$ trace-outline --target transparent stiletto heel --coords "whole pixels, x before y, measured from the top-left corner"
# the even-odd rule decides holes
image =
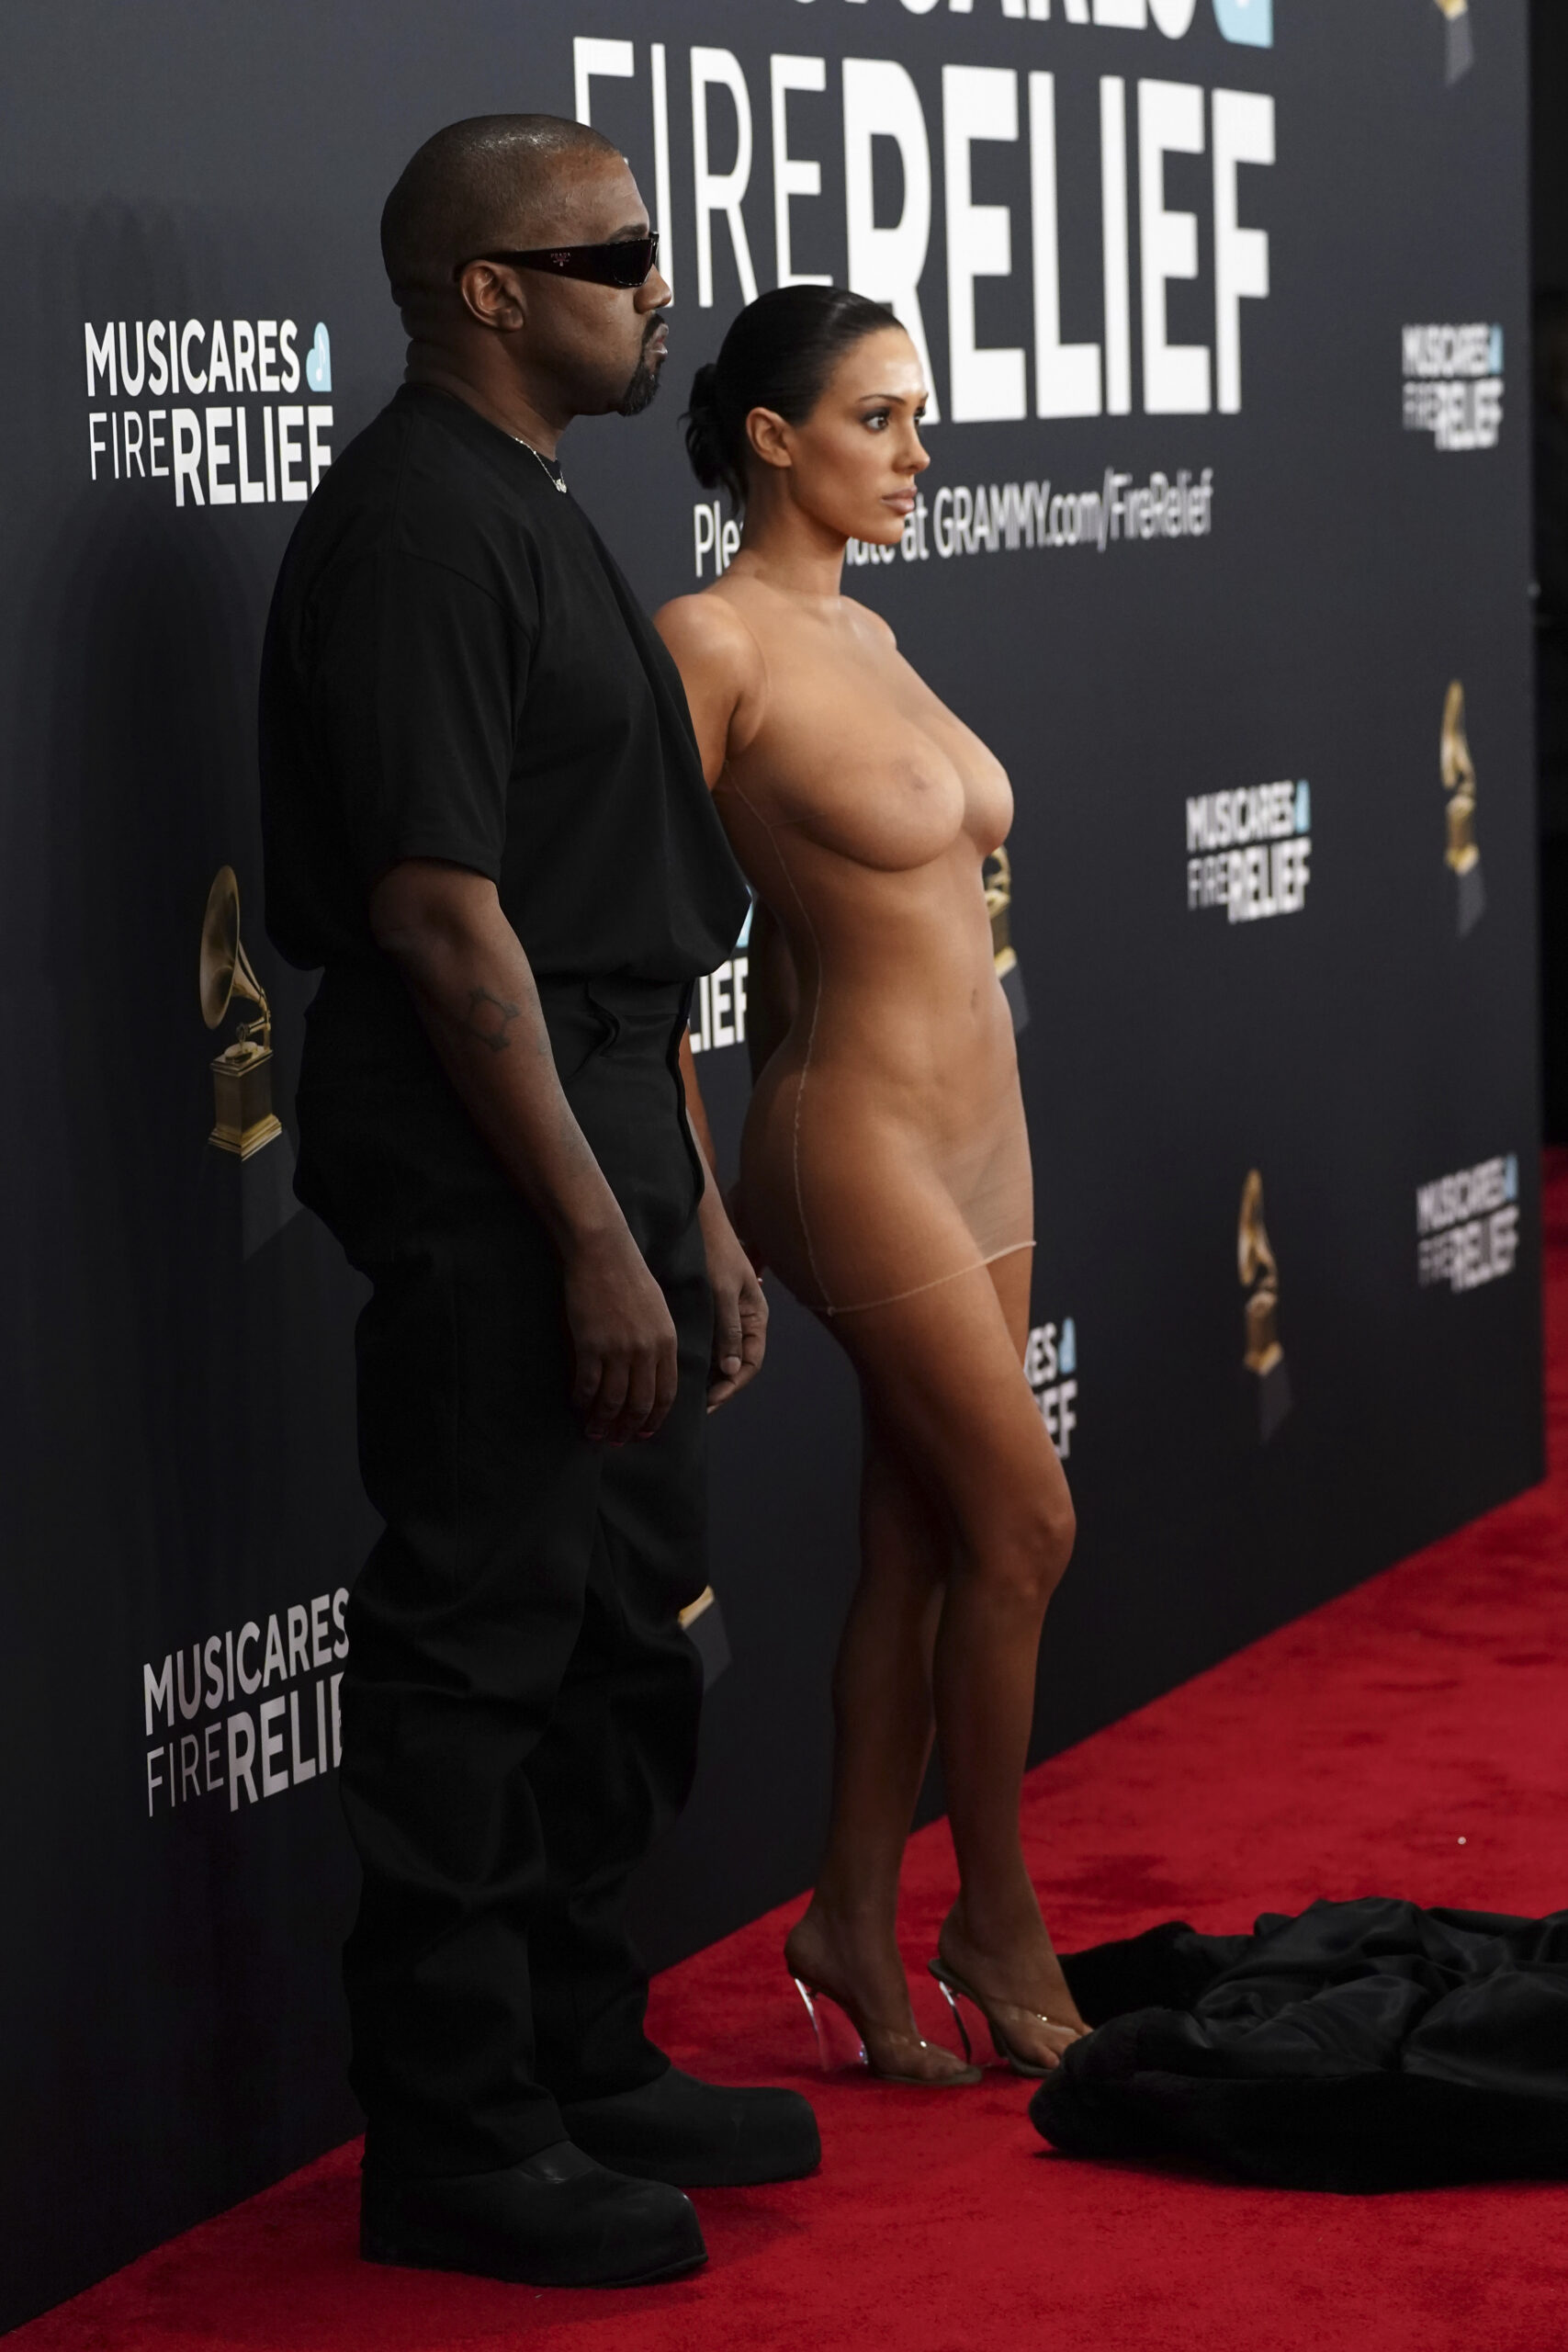
[[[942,1976],[937,1975],[936,1979],[960,2036],[966,2064],[974,2064],[972,2042],[961,2007],[959,1996]]]
[[[834,2070],[835,2062],[830,2046],[832,2034],[829,2017],[838,2007],[829,1997],[792,1973],[792,1979],[806,2008],[812,2029],[822,2072],[827,2075]],[[854,2034],[854,2054],[849,2063],[869,2066],[869,2061],[863,2041],[846,2017],[845,2023]]]
[[[961,1999],[972,2003],[986,2021],[997,2056],[1017,2075],[1031,2079],[1041,2079],[1056,2069],[1024,2058],[1010,2039],[995,2013],[970,1984],[937,1957],[928,1962],[928,1970],[940,1987],[957,2025],[967,2061],[973,2058],[971,2041],[960,2006]],[[1053,2030],[1070,2030],[1043,2012],[1027,2010],[1021,2005],[1006,2004]]]
[[[823,2073],[832,2073],[838,2064],[859,2064],[877,2080],[902,2086],[931,2089],[976,2085],[984,2079],[981,2070],[967,2062],[963,2069],[931,2077],[891,2071],[874,2064],[868,2052],[863,2029],[845,2000],[790,1972],[811,2024]],[[843,2030],[851,2040],[852,2055],[836,2061],[831,2044],[839,2030],[831,2021],[835,2014],[843,2020]],[[929,2046],[917,2039],[916,2046],[921,2050]]]

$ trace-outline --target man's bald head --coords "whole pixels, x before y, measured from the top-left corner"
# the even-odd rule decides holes
[[[496,249],[552,241],[551,200],[573,165],[622,159],[611,141],[585,124],[543,114],[486,116],[456,122],[437,132],[414,153],[386,202],[381,221],[382,254],[394,299],[401,305],[412,293],[449,288],[460,264]]]

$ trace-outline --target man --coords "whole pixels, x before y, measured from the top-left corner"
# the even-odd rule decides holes
[[[747,900],[705,791],[676,673],[559,473],[557,442],[574,414],[636,412],[652,399],[668,341],[654,239],[625,158],[586,127],[530,115],[454,124],[415,154],[385,207],[382,251],[411,341],[405,386],[324,479],[289,548],[270,618],[261,697],[268,927],[286,957],[325,973],[310,1012],[299,1095],[299,1187],[374,1285],[357,1336],[361,1466],[385,1528],[353,1595],[344,1694],[343,1795],[365,1883],[345,1959],[355,2088],[367,2117],[360,2240],[365,2256],[552,2284],[627,2283],[679,2274],[705,2257],[684,2187],[797,2177],[820,2155],[811,2109],[791,2092],[719,2090],[678,2073],[643,2034],[646,1982],[622,1924],[626,1877],[683,1801],[694,1771],[701,1668],[677,1612],[703,1589],[705,1413],[750,1381],[761,1359],[765,1310],[683,1115],[677,1055],[693,979],[730,951]]]

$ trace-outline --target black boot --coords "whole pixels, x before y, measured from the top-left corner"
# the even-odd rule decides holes
[[[820,2143],[814,2111],[802,2095],[778,2088],[730,2088],[709,2085],[671,2067],[652,2084],[594,2100],[561,2104],[561,2118],[575,2143],[620,2173],[684,2188],[743,2186],[798,2177],[812,2171],[820,2161]]]
[[[367,2261],[466,2272],[539,2286],[632,2286],[681,2276],[702,2265],[706,2252],[695,2212],[679,2190],[608,2171],[567,2139],[503,2171],[451,2177],[421,2178],[367,2169],[362,2177],[360,2252]]]

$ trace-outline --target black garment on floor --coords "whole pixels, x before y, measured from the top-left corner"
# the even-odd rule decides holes
[[[405,389],[323,478],[290,547],[270,618],[261,697],[269,931],[290,961],[327,967],[310,1013],[299,1097],[299,1189],[374,1285],[357,1331],[360,1458],[367,1495],[386,1523],[349,1600],[341,1790],[365,1884],[344,1962],[369,2165],[392,2173],[459,2176],[511,2166],[565,2136],[558,2106],[640,2087],[668,2064],[643,2032],[647,1980],[622,1924],[626,1879],[685,1798],[694,1769],[702,1672],[677,1614],[705,1585],[705,1435],[713,1312],[696,1212],[701,1173],[685,1125],[677,1057],[692,981],[730,952],[748,900],[705,787],[677,673],[590,524],[535,456],[456,399]],[[400,975],[373,942],[366,906],[378,873],[408,858],[436,858],[488,875],[533,967],[565,1095],[670,1306],[680,1344],[680,1396],[656,1438],[615,1449],[590,1442],[571,1405],[561,1269],[541,1223],[502,1171],[444,1075]]]
[[[1082,2015],[1095,2027],[1033,2094],[1029,2114],[1043,2136],[1066,2154],[1134,2160],[1198,2161],[1267,2185],[1363,2193],[1495,2178],[1568,2176],[1568,1911],[1534,1920],[1371,1897],[1346,1903],[1319,1902],[1297,1918],[1264,1914],[1250,1937],[1203,1937],[1180,1921],[1064,1959],[1065,1971]]]

